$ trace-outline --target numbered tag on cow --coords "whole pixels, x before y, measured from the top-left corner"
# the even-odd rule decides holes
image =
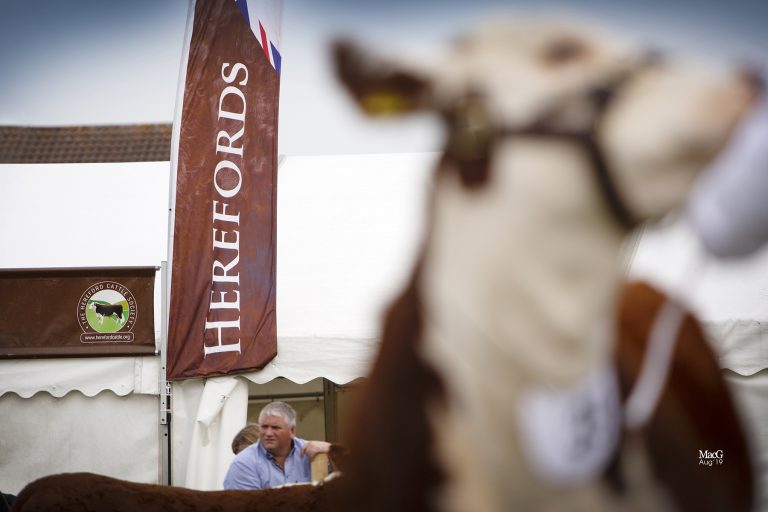
[[[563,390],[550,389],[542,387],[535,388],[525,393],[519,403],[518,414],[522,447],[532,470],[542,479],[558,485],[567,486],[581,484],[593,478],[605,468],[615,451],[619,435],[621,416],[616,376],[613,367],[605,367],[577,386]]]

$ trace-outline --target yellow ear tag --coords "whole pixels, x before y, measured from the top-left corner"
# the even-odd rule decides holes
[[[364,96],[361,100],[361,105],[365,112],[371,115],[389,115],[401,113],[411,110],[409,101],[403,96],[390,91],[378,92]]]

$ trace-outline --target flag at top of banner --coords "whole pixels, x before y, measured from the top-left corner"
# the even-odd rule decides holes
[[[236,0],[236,3],[262,48],[265,55],[275,70],[280,74],[281,64],[281,51],[282,1],[264,0]]]
[[[277,354],[275,306],[277,127],[279,87],[282,0],[196,0],[191,8],[174,125],[172,160],[169,260],[169,283],[167,369],[168,379],[215,376],[260,369]]]

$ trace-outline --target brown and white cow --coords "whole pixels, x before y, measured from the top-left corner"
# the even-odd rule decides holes
[[[443,118],[447,131],[446,147],[435,172],[426,238],[409,283],[387,314],[381,347],[355,429],[346,481],[347,511],[665,510],[749,510],[752,498],[751,465],[732,403],[701,332],[684,310],[647,287],[630,287],[618,323],[614,321],[622,287],[622,242],[639,223],[661,218],[682,203],[696,175],[715,156],[753,100],[758,83],[744,73],[663,59],[617,36],[588,27],[551,21],[528,20],[488,27],[459,39],[444,58],[418,66],[378,59],[344,42],[336,47],[337,73],[360,106],[372,116],[431,110]],[[640,372],[647,338],[653,329],[674,359],[650,364],[662,371]],[[723,449],[726,463],[714,471],[699,467],[700,452]],[[625,432],[623,398],[631,403],[634,432]],[[646,374],[642,385],[636,401],[629,394],[638,374]]]

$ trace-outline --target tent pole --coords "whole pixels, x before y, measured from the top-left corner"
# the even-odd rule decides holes
[[[167,359],[170,288],[172,279],[175,220],[176,196],[181,118],[185,88],[190,45],[192,35],[195,9],[195,0],[187,0],[187,19],[177,86],[176,102],[172,126],[171,141],[169,187],[168,218],[167,261],[162,261],[162,313],[160,389],[160,429],[162,452],[161,484],[172,485],[172,471],[171,462],[172,458],[171,441],[171,401],[172,389],[171,384],[167,379]]]
[[[322,378],[323,386],[325,429],[325,440],[331,442],[338,442],[338,432],[337,428],[338,418],[336,395],[336,384],[327,379]]]
[[[168,293],[167,270],[168,262],[164,260],[161,264],[161,328],[160,339],[161,343],[160,354],[161,359],[159,380],[160,406],[160,416],[161,472],[160,484],[165,485],[172,485],[171,478],[171,434],[170,430],[171,414],[171,384],[167,379],[167,373],[166,369],[167,361],[167,297]]]

